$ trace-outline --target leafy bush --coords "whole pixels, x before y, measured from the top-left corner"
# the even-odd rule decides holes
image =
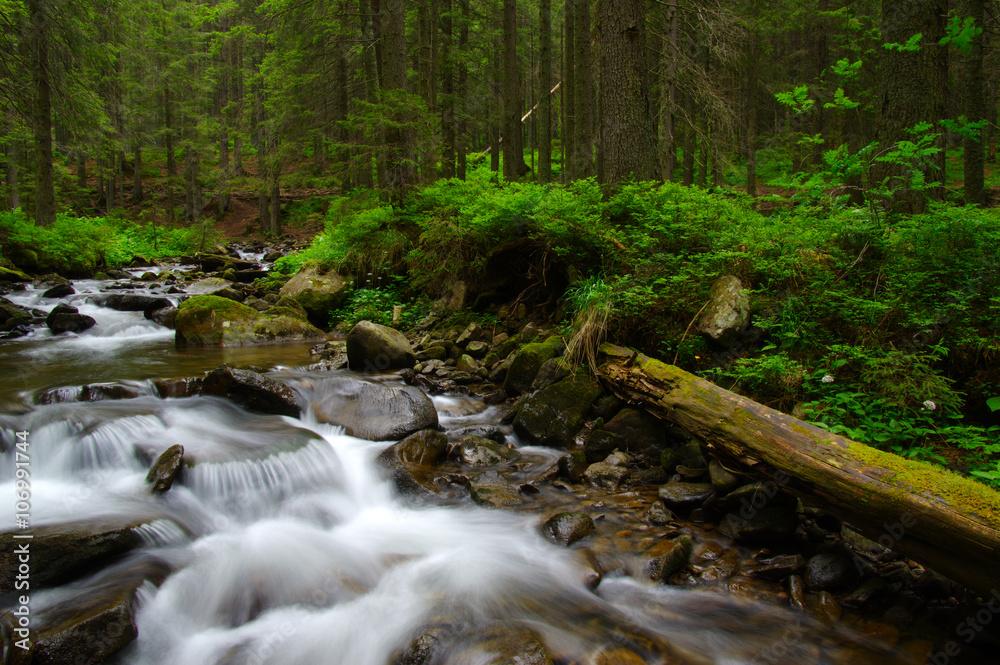
[[[357,288],[351,292],[344,306],[331,312],[330,324],[348,329],[363,319],[383,325],[404,329],[412,327],[427,313],[427,308],[419,303],[409,301],[400,295],[402,282],[396,278],[390,286],[377,286]],[[396,306],[402,306],[400,318],[394,325],[393,321],[393,311]]]

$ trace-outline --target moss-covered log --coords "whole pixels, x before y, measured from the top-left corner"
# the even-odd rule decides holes
[[[597,374],[616,395],[689,432],[716,457],[738,463],[775,482],[805,502],[828,510],[875,540],[969,587],[987,594],[1000,587],[1000,493],[938,467],[901,458],[836,435],[735,394],[680,369],[623,348],[604,344],[604,361]]]

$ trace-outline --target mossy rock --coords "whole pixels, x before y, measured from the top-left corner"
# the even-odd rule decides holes
[[[322,332],[304,321],[288,316],[263,316],[257,310],[229,299],[208,295],[191,298],[180,305],[176,319],[176,345],[181,346],[234,346],[296,341],[316,341],[326,339]]]
[[[594,380],[584,375],[577,375],[566,379],[536,392],[527,398],[514,420],[513,426],[518,435],[536,444],[559,448],[565,448],[572,444],[575,435],[584,423],[585,415],[593,402],[600,396],[601,390]]]
[[[294,299],[308,314],[309,320],[317,325],[327,325],[329,321],[330,311],[336,309],[342,305],[349,291],[348,283],[335,271],[326,269],[317,261],[307,261],[295,276],[284,285],[280,291],[280,295]]]
[[[19,270],[0,266],[0,281],[17,282],[27,282],[31,281],[31,277],[25,273]]]
[[[560,337],[554,336],[543,342],[527,344],[517,352],[507,373],[503,386],[508,395],[516,396],[530,389],[539,371],[546,362],[557,356],[564,346]]]

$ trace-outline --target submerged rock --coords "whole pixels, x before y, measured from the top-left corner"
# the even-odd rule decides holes
[[[294,391],[287,385],[250,370],[236,369],[224,364],[208,373],[201,385],[201,394],[225,397],[247,410],[263,413],[298,417],[300,410]]]
[[[395,369],[412,368],[416,361],[415,355],[408,341],[402,333],[392,328],[367,321],[361,321],[352,328],[346,339],[346,347],[349,362],[352,370],[366,372],[381,372]]]
[[[495,625],[482,630],[475,631],[462,641],[462,647],[454,648],[443,660],[441,665],[531,665],[552,665],[553,662],[544,645],[540,636],[531,629],[517,625]]]
[[[648,558],[645,569],[650,579],[664,583],[667,583],[672,576],[683,569],[687,564],[693,548],[691,539],[687,536],[682,536],[673,540],[656,543],[646,554]]]
[[[692,509],[704,503],[714,492],[713,485],[706,483],[671,482],[660,487],[658,493],[659,497],[667,508],[676,509]]]

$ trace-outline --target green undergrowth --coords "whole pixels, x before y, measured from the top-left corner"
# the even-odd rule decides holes
[[[20,211],[0,212],[0,250],[5,261],[31,273],[54,272],[70,276],[83,276],[105,267],[113,268],[126,264],[136,256],[154,259],[190,253],[196,251],[214,238],[213,232],[200,225],[168,230],[150,223],[141,223],[113,217],[80,218],[60,213],[52,227],[38,227]]]
[[[570,286],[557,310],[567,339],[576,337],[581,362],[592,362],[588,351],[607,338],[677,364],[747,396],[882,449],[947,464],[1000,485],[1000,442],[985,404],[1000,393],[1000,279],[1000,212],[936,204],[924,215],[891,217],[838,204],[786,207],[764,215],[745,194],[652,183],[626,184],[610,197],[591,179],[570,184],[500,183],[482,167],[463,180],[445,180],[420,188],[392,207],[371,196],[331,201],[324,216],[325,231],[304,251],[278,263],[288,275],[307,259],[319,259],[357,278],[363,288],[403,275],[405,286],[389,294],[383,286],[355,298],[352,312],[377,303],[379,312],[418,294],[434,299],[446,295],[462,279],[473,295],[487,284],[489,259],[497,249],[515,241],[549,249],[535,273],[540,281],[555,261]],[[713,348],[697,333],[696,317],[708,301],[711,283],[724,273],[739,277],[750,297],[753,318],[738,340],[726,349]]]

